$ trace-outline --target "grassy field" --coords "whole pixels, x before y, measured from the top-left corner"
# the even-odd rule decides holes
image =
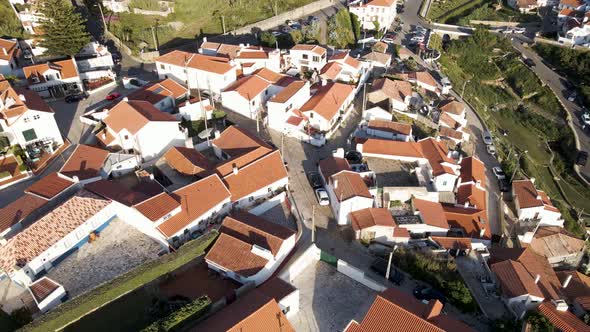
[[[505,2],[501,9],[497,10],[492,6],[498,3],[493,0],[448,0],[444,1],[433,1],[427,17],[434,22],[451,24],[470,25],[469,20],[476,20],[502,21],[521,22],[535,22],[540,20],[535,14],[523,14],[508,7]]]
[[[477,30],[473,37],[459,41],[453,41],[448,51],[443,53],[440,62],[443,70],[460,92],[464,83],[469,80],[465,86],[464,97],[483,118],[495,137],[498,156],[506,173],[510,174],[518,168],[517,177],[536,177],[537,185],[563,206],[562,213],[567,214],[567,198],[578,211],[590,209],[590,194],[574,177],[570,176],[573,156],[573,136],[569,129],[561,120],[564,111],[555,98],[526,67],[517,58],[507,39],[495,36],[483,30]],[[553,164],[561,173],[563,179],[559,180],[567,197],[562,197],[555,180],[549,170],[551,152],[546,145],[548,140],[555,155]],[[580,234],[581,230],[571,218],[568,223],[572,231]],[[517,153],[523,157],[518,159]],[[505,136],[501,132],[508,132]]]
[[[160,277],[181,267],[197,257],[201,256],[217,237],[218,233],[214,231],[204,236],[187,243],[174,253],[167,254],[156,260],[142,265],[119,277],[80,296],[66,302],[39,319],[23,328],[24,331],[37,331],[42,332],[62,329],[73,321],[82,317],[102,306],[125,294],[130,294],[145,285]],[[142,306],[145,311],[147,302],[151,298],[148,294],[137,291],[138,300],[124,301],[122,306],[113,301],[115,309],[119,315],[128,316],[129,321],[124,322],[130,326],[137,326],[144,323],[145,316],[133,317],[141,309],[137,306]],[[100,310],[111,310],[110,305]]]
[[[213,34],[223,33],[222,16],[225,21],[226,32],[229,32],[237,28],[265,19],[274,15],[273,5],[276,3],[278,14],[313,2],[313,0],[286,0],[274,2],[263,0],[242,0],[220,1],[198,0],[175,0],[175,12],[167,17],[149,16],[127,13],[120,14],[117,19],[112,20],[109,25],[109,29],[133,49],[138,50],[141,43],[146,43],[150,49],[154,47],[150,28],[157,25],[157,35],[159,43],[162,48],[172,47],[198,37]]]
[[[8,0],[0,0],[0,37],[4,37],[19,38],[23,37],[23,29],[21,24],[19,20],[14,13],[13,9],[12,9]]]

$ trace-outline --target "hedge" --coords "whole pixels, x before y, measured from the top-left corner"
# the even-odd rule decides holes
[[[42,332],[59,330],[102,306],[106,305],[112,301],[157,279],[162,276],[173,271],[204,254],[205,250],[214,242],[218,235],[216,229],[197,239],[188,242],[175,252],[163,256],[153,261],[148,262],[114,279],[110,282],[100,286],[59,306],[44,316],[23,328],[23,331],[38,331]]]
[[[191,322],[192,322],[201,317],[208,311],[211,305],[211,301],[208,296],[201,296],[172,313],[166,317],[159,320],[145,328],[140,332],[161,332],[176,331]]]

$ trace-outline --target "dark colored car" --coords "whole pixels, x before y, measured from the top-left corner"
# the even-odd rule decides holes
[[[528,66],[529,67],[534,67],[535,65],[534,61],[532,59],[528,58],[527,58],[523,60],[524,64]]]
[[[413,293],[416,298],[420,300],[425,300],[429,301],[434,299],[439,301],[444,304],[446,303],[446,298],[443,293],[431,287],[423,286],[419,286],[414,289]]]
[[[323,183],[319,173],[313,172],[309,172],[307,175],[308,180],[312,188],[315,189],[321,188],[323,187]]]
[[[588,153],[585,151],[579,151],[576,160],[576,164],[580,165],[581,166],[585,166],[587,162],[588,157]]]
[[[498,180],[498,185],[501,192],[509,192],[510,190],[510,186],[507,180],[505,179],[500,179],[502,180]]]
[[[383,276],[387,275],[386,274],[388,262],[386,260],[379,258],[375,259],[370,268],[377,273]],[[404,274],[396,268],[391,266],[389,277],[390,281],[397,285],[401,285],[405,279]]]
[[[65,99],[64,99],[66,103],[74,103],[85,99],[88,97],[86,93],[79,93],[81,94],[70,95],[65,97]]]
[[[357,151],[351,150],[352,151],[348,151],[345,155],[345,159],[351,164],[357,164],[362,163],[362,155],[361,153]]]

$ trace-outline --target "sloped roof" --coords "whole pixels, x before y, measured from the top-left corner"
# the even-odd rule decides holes
[[[156,62],[160,62],[178,66],[185,66],[186,62],[187,67],[217,74],[224,74],[234,69],[234,67],[229,63],[229,59],[224,57],[203,55],[176,50],[174,50],[155,59]]]
[[[52,172],[38,181],[32,184],[32,185],[25,189],[25,193],[29,193],[37,195],[42,197],[46,199],[51,199],[58,195],[65,190],[70,187],[75,183],[60,176],[56,172]]]
[[[367,125],[367,127],[372,129],[389,132],[391,133],[404,135],[408,136],[411,135],[412,129],[411,125],[405,123],[389,121],[381,120],[370,120]]]
[[[2,48],[6,51],[5,55],[4,52],[0,52],[0,59],[8,61],[14,57],[15,53],[18,49],[17,48],[17,41],[15,40],[9,40],[1,38],[0,39],[0,48]]]
[[[7,80],[0,80],[0,100],[4,106],[0,110],[0,119],[6,120],[23,115],[29,110],[34,110],[44,112],[52,113],[54,112],[44,100],[39,96],[37,92],[30,90],[18,88],[13,88]],[[7,124],[10,125],[14,122],[12,121]]]
[[[543,191],[537,190],[531,180],[517,180],[512,183],[514,192],[516,196],[515,198],[518,202],[520,208],[543,207],[548,210],[556,212],[560,212],[552,204],[547,195]]]
[[[247,277],[253,276],[262,270],[268,262],[268,259],[253,253],[252,250],[253,245],[249,243],[231,236],[225,233],[221,233],[205,257],[206,260],[242,276]]]
[[[168,165],[180,173],[187,175],[194,175],[201,174],[213,168],[213,163],[197,150],[192,148],[180,147],[172,147],[164,154],[163,158],[167,161]]]
[[[439,109],[443,112],[450,113],[454,115],[460,115],[464,113],[466,106],[462,103],[458,101],[454,100],[446,100],[446,101],[441,104],[443,105],[439,105]]]
[[[109,153],[108,151],[94,146],[79,144],[62,167],[59,172],[64,175],[71,178],[75,176],[80,180],[84,180],[99,176],[105,161],[108,157]]]
[[[334,175],[331,177],[335,195],[337,200],[341,202],[354,197],[358,197],[373,198],[365,182],[359,174],[354,172],[348,171],[344,171]],[[337,186],[335,185],[337,181]]]
[[[235,157],[252,151],[262,147],[269,151],[272,149],[268,144],[251,132],[243,128],[236,126],[230,126],[223,131],[218,138],[214,139],[212,143],[231,157]]]
[[[431,236],[432,240],[439,244],[442,248],[449,249],[460,249],[462,250],[471,249],[471,238],[451,237],[441,237]]]
[[[23,220],[38,209],[48,203],[47,200],[37,196],[29,194],[25,194],[0,209],[0,233],[4,231]]]
[[[461,182],[469,182],[480,183],[485,186],[486,181],[485,166],[482,161],[475,157],[471,156],[462,159],[460,165],[461,165],[460,174],[460,178]]]
[[[538,297],[543,297],[543,293],[541,292],[534,279],[520,262],[511,260],[506,260],[492,265],[491,269],[496,275],[502,286],[502,291],[510,297],[515,297],[528,294]]]
[[[457,204],[463,205],[466,204],[481,210],[487,210],[487,203],[486,190],[477,186],[473,184],[464,185],[457,187],[456,198]]]
[[[336,116],[346,100],[354,91],[353,86],[340,83],[328,83],[318,89],[316,93],[299,109],[302,113],[313,111],[327,120],[331,120]]]
[[[342,171],[351,171],[350,165],[346,159],[337,157],[330,156],[319,161],[319,167],[323,176],[327,182],[331,176],[338,173]]]
[[[236,92],[244,98],[250,101],[263,92],[271,85],[269,82],[263,79],[256,75],[252,75],[250,76],[242,77],[225,89],[224,92],[228,92],[232,91]]]
[[[585,247],[585,241],[577,238],[562,228],[555,226],[540,226],[536,231],[531,243],[529,244],[532,249],[539,254],[543,255],[548,258],[560,257],[579,254]]]
[[[179,83],[169,78],[155,82],[150,83],[134,91],[127,96],[128,100],[132,100],[147,101],[153,105],[168,97],[176,100],[187,95],[187,89]]]
[[[165,121],[178,121],[173,115],[161,111],[147,101],[130,100],[128,101],[122,100],[109,111],[107,116],[103,121],[113,132],[118,133],[125,128],[130,134],[134,135],[147,124],[152,121],[156,122]]]
[[[447,204],[443,204],[443,208],[447,222],[451,228],[457,228],[462,230],[468,238],[479,238],[489,240],[491,240],[491,228],[487,219],[487,213],[485,210],[470,208],[459,207]],[[482,237],[481,233],[482,229],[484,231]]]
[[[365,208],[365,209],[354,211],[350,213],[350,216],[352,227],[355,231],[357,231],[368,228],[374,226],[378,226],[393,227],[397,226],[391,214],[388,209],[384,208]]]
[[[180,202],[176,200],[169,193],[163,192],[158,195],[152,197],[134,206],[140,213],[149,219],[154,222],[157,221],[171,212],[180,206]]]
[[[324,78],[332,80],[336,80],[338,76],[342,71],[343,69],[341,64],[337,62],[329,62],[321,68],[320,72],[320,76]]]
[[[557,310],[553,304],[549,302],[542,302],[537,308],[538,312],[547,318],[556,329],[563,332],[590,332],[590,327],[582,321],[569,311],[561,311]]]
[[[405,98],[412,95],[412,84],[406,81],[397,80],[393,80],[386,78],[379,78],[374,81],[371,87],[371,92],[375,92],[378,91],[384,94],[390,98],[394,99],[401,102],[405,102]]]
[[[149,198],[150,196],[142,192],[129,189],[117,181],[107,180],[103,179],[87,184],[83,187],[87,190],[105,198],[118,202],[127,206],[132,206],[140,203]]]
[[[283,103],[287,102],[290,99],[305,86],[306,82],[299,80],[297,80],[292,82],[283,89],[273,97],[269,100],[270,102]],[[305,96],[308,97],[310,96]]]
[[[419,211],[422,219],[424,223],[432,226],[449,229],[449,225],[447,222],[444,211],[441,204],[438,202],[434,202],[420,199],[413,197],[412,200],[412,206],[415,211]]]
[[[29,84],[37,84],[31,80],[33,76],[38,77],[40,82],[45,82],[44,73],[51,69],[59,72],[62,79],[66,79],[76,77],[78,76],[78,72],[74,60],[71,58],[65,60],[50,62],[23,67],[23,70],[25,77],[29,82]]]
[[[326,49],[318,45],[301,44],[297,44],[291,48],[291,50],[302,51],[311,51],[319,55],[323,55],[327,53]]]
[[[567,287],[561,289],[562,292],[569,300],[571,302],[580,297],[590,297],[590,277],[578,271],[573,271],[560,271],[556,272],[557,275],[561,283],[564,284],[567,278],[571,275],[571,279]],[[581,303],[586,304],[590,304],[590,303],[585,300],[587,299],[582,299]],[[590,309],[590,305],[589,305],[587,309]]]

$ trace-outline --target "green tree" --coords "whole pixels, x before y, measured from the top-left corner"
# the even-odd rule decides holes
[[[304,37],[301,31],[299,30],[294,30],[290,32],[290,36],[293,43],[294,44],[298,44],[304,41]]]
[[[361,23],[357,15],[353,13],[350,13],[350,17],[352,29],[355,39],[355,41],[358,41],[360,39],[361,31]]]
[[[0,17],[3,19],[0,19],[0,36],[11,37],[18,38],[23,36],[23,29],[21,23],[10,6],[11,6],[8,0],[2,0],[0,3]]]
[[[262,45],[268,47],[275,47],[276,45],[276,38],[272,33],[268,31],[265,31],[261,33],[259,38]]]
[[[380,23],[377,21],[373,21],[373,23],[375,31],[375,38],[379,40],[383,37],[384,33],[384,31],[385,30],[381,29]]]
[[[355,40],[354,35],[352,28],[351,18],[347,9],[342,8],[334,15],[328,20],[328,44],[329,44],[338,48],[345,48],[355,44]]]
[[[74,56],[90,41],[90,37],[86,30],[85,21],[80,14],[75,12],[72,4],[66,0],[43,0],[38,3],[40,11],[44,17],[41,21],[41,29],[44,34],[44,38],[40,46],[47,48],[49,54],[54,55],[65,55]]]
[[[551,323],[546,317],[538,313],[534,312],[534,313],[529,314],[527,318],[527,322],[531,324],[532,330],[532,332],[553,332],[555,331],[555,327]]]
[[[318,24],[314,22],[310,24],[303,26],[302,31],[302,32],[305,42],[316,42],[319,40],[319,36],[320,30],[319,24]]]

